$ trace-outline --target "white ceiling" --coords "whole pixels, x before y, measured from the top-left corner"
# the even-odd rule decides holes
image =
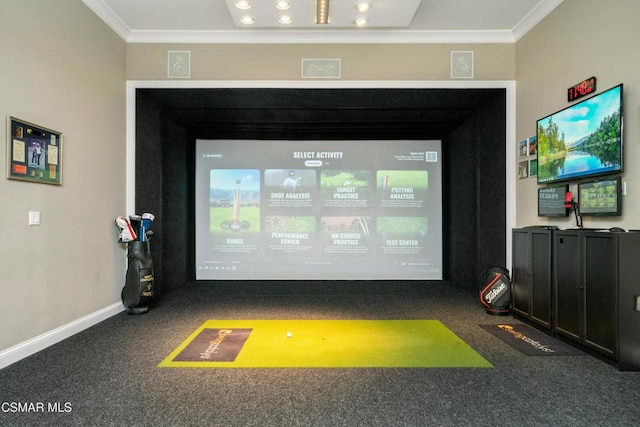
[[[421,0],[373,0],[371,22],[380,17],[379,24],[363,28],[349,28],[344,22],[351,22],[356,0],[331,0],[329,12],[332,25],[301,25],[314,11],[303,10],[316,7],[314,0],[291,0],[299,3],[297,25],[284,28],[264,24],[248,27],[237,26],[238,15],[227,4],[227,0],[82,0],[85,4],[115,31],[125,41],[131,43],[513,43],[525,34],[564,0]],[[253,0],[254,5],[264,8],[264,4],[274,4],[276,0]],[[375,15],[375,8],[388,11]],[[393,21],[381,21],[385,16]],[[395,13],[390,12],[392,8],[400,9]],[[416,6],[415,14],[411,15]]]

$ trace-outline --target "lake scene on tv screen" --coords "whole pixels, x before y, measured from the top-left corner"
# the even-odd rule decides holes
[[[537,121],[538,161],[538,182],[552,182],[608,173],[618,172],[622,170],[622,124],[621,116],[622,84]]]

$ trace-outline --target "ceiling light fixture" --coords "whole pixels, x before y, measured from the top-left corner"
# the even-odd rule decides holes
[[[357,16],[353,19],[353,23],[358,27],[362,27],[364,26],[368,23],[368,19],[364,16]]]
[[[359,12],[363,13],[367,11],[371,8],[371,2],[367,1],[360,1],[356,3],[355,7]]]
[[[235,6],[239,9],[243,10],[247,10],[251,8],[251,6],[252,6],[250,1],[242,0],[240,0],[235,2]]]
[[[316,24],[328,24],[329,20],[329,0],[316,0]]]
[[[291,6],[291,1],[285,0],[279,0],[275,2],[275,7],[280,10],[286,10],[290,8]]]
[[[278,22],[285,25],[289,25],[289,24],[293,23],[293,18],[289,15],[283,15],[278,18]]]
[[[255,23],[255,18],[254,18],[250,16],[243,16],[240,20],[241,23],[247,25],[251,25]]]

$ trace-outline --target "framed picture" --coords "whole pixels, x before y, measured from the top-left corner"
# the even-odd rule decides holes
[[[529,155],[529,152],[528,139],[526,139],[518,142],[518,157],[525,157]]]
[[[7,117],[7,178],[12,179],[57,185],[62,185],[62,153],[63,137],[62,133],[22,120],[12,117]]]
[[[529,175],[530,177],[534,177],[537,176],[537,169],[538,163],[537,159],[531,159],[533,160],[529,160]]]
[[[526,161],[519,162],[518,167],[518,177],[519,179],[528,178],[529,176],[529,162],[525,160]]]
[[[529,149],[528,148],[529,154],[529,155],[533,156],[537,155],[537,136],[533,136],[528,139],[528,143]]]

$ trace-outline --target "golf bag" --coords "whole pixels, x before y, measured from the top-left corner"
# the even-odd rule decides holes
[[[142,241],[136,240],[128,243],[128,250],[127,254],[128,264],[125,285],[122,291],[122,300],[128,314],[140,314],[145,313],[149,310],[149,306],[153,299],[154,293],[154,283],[153,262],[151,257],[149,240]]]
[[[481,284],[480,299],[487,313],[493,315],[506,315],[510,313],[512,299],[511,284],[508,270],[501,267],[493,266],[482,272],[480,283]]]

